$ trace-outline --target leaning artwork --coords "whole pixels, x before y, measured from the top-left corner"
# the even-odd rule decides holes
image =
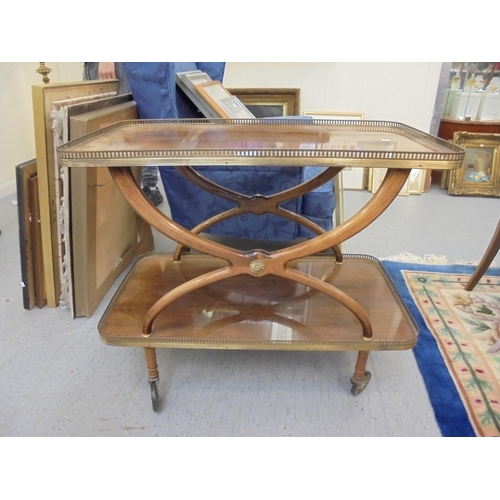
[[[448,193],[452,195],[495,196],[500,196],[500,134],[481,134],[465,132],[455,132],[453,142],[457,145],[462,147],[466,150],[466,154],[462,166],[458,169],[450,173],[450,181],[448,185]]]

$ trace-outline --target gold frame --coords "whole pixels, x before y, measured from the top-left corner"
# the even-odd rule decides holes
[[[448,194],[453,195],[486,196],[491,196],[496,197],[500,196],[500,134],[491,134],[460,132],[454,132],[453,143],[465,149],[466,155],[460,168],[449,172]],[[478,170],[471,170],[475,165]]]
[[[283,116],[296,116],[300,115],[300,88],[229,88],[228,91],[235,96],[246,106],[274,106],[279,105],[283,106]]]
[[[72,238],[68,238],[71,258],[70,263],[73,280],[72,292],[74,317],[91,317],[111,286],[121,273],[138,256],[153,250],[154,242],[151,227],[135,213],[118,189],[107,169],[91,168],[70,169],[71,203],[70,217]],[[123,120],[138,119],[137,103],[123,95],[87,103],[87,112],[83,107],[69,119],[70,140],[74,140]],[[140,167],[133,167],[134,173],[140,184]],[[117,104],[105,105],[110,103],[117,102]]]
[[[30,200],[30,192],[29,188],[30,180],[37,175],[37,167],[36,160],[34,159],[16,166],[16,182],[18,209],[19,239],[20,247],[23,307],[28,310],[33,309],[36,304],[35,271],[33,236],[32,224],[33,225],[39,222],[35,220],[35,215],[31,213],[32,200]]]
[[[33,85],[32,90],[34,125],[40,214],[46,296],[48,307],[58,307],[61,287],[59,272],[58,247],[58,218],[56,198],[56,183],[61,182],[55,178],[54,165],[55,154],[51,112],[52,102],[66,99],[118,91],[118,80],[101,80],[39,85]]]
[[[210,105],[214,110],[220,114],[222,118],[229,119],[233,117],[222,107],[220,105],[213,95],[210,90],[211,88],[215,88],[219,90],[227,96],[225,97],[231,97],[231,93],[218,81],[209,81],[198,84],[194,84],[196,89],[204,98]]]

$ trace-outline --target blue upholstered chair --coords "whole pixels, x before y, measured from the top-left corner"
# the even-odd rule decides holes
[[[223,81],[224,63],[122,63],[132,94],[138,106],[139,116],[144,119],[165,118],[203,118],[186,95],[176,86],[175,77],[176,72],[199,70],[206,72],[213,80]],[[260,166],[222,166],[218,167],[196,167],[196,172],[221,186],[245,195],[261,194],[266,196],[288,189],[313,177],[321,171],[323,167],[292,167],[284,168]],[[174,168],[160,166],[159,171],[173,220],[188,229],[192,229],[202,222],[211,217],[234,207],[235,203],[212,194],[196,186],[179,174]],[[248,213],[220,222],[204,231],[213,235],[263,240],[288,241],[300,238],[310,238],[316,233],[297,223],[272,214],[255,215]],[[282,207],[307,218],[325,230],[331,229],[335,202],[333,179],[309,193],[283,203]],[[294,117],[306,120],[310,117]]]
[[[321,167],[290,167],[286,168],[246,166],[196,167],[197,172],[213,182],[231,190],[249,196],[257,194],[270,195],[287,189],[315,176],[321,171]],[[192,229],[205,220],[236,206],[234,202],[219,197],[196,186],[184,178],[172,168],[159,168],[173,220],[177,222],[188,229]],[[209,228],[205,232],[209,234],[239,238],[284,241],[312,237],[315,233],[301,225],[273,214],[256,215],[248,213],[223,221]],[[333,180],[328,182],[311,192],[283,203],[282,207],[295,213],[304,216],[325,230],[332,229],[332,217],[335,206]]]

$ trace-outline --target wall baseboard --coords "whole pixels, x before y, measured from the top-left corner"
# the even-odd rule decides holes
[[[0,198],[4,198],[5,197],[10,196],[16,193],[16,182],[17,181],[13,180],[3,184],[0,184]]]

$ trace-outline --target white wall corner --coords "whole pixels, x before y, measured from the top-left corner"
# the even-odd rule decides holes
[[[16,182],[17,181],[13,180],[2,184],[0,184],[0,199],[9,196],[15,195],[17,190],[16,189]]]

